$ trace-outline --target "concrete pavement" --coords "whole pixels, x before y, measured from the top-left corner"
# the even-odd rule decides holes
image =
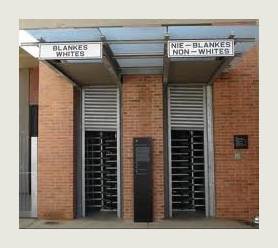
[[[152,228],[156,229],[158,228],[171,229],[175,228],[190,229],[249,229],[258,228],[239,221],[212,218],[182,219],[167,219],[156,222],[148,223],[136,223],[129,221],[125,221],[120,219],[116,218],[104,219],[84,218],[80,218],[72,220],[42,220],[34,219],[20,218],[19,223],[19,229],[50,229],[54,228],[71,229],[92,229],[107,228],[111,229],[118,228]]]

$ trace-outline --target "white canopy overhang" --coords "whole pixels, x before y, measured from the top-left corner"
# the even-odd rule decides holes
[[[258,41],[258,27],[255,23],[251,25],[232,25],[210,26],[206,25],[180,26],[175,25],[138,27],[108,27],[64,28],[30,29],[20,30],[20,47],[32,55],[32,57],[39,59],[39,44],[49,43],[72,42],[102,42],[103,46],[103,57],[100,59],[82,60],[52,60],[46,61],[64,74],[77,84],[81,86],[97,83],[116,83],[120,81],[123,74],[164,74],[164,82],[191,82],[208,83],[236,57],[240,56],[254,46]],[[169,58],[167,54],[167,44],[168,40],[197,40],[227,39],[230,38],[235,40],[235,57]]]

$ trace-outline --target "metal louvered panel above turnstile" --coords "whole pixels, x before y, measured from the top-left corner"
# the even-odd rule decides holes
[[[84,105],[84,123],[86,131],[117,131],[118,109],[118,90],[117,86],[93,86],[84,89],[84,99],[83,97]]]
[[[200,85],[170,85],[169,88],[169,112],[170,124],[172,129],[204,129],[204,86]]]

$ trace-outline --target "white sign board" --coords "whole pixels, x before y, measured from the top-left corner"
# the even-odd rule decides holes
[[[168,57],[217,57],[234,56],[234,40],[232,39],[225,39],[223,40],[197,40],[175,41],[168,41]]]
[[[102,58],[102,43],[100,42],[71,42],[67,43],[41,43],[40,46],[40,54],[39,58],[41,59],[50,60],[71,59],[97,59]]]

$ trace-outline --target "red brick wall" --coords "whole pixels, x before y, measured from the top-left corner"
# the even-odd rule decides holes
[[[258,214],[259,206],[259,142],[258,138],[259,132],[258,125],[259,103],[258,92],[259,88],[258,81],[258,48],[256,47],[246,53],[227,73],[221,74],[213,84],[213,100],[214,122],[215,168],[216,208],[216,216],[244,220],[250,220],[251,217]],[[246,150],[241,150],[241,160],[235,160],[235,151],[233,145],[233,135],[238,134],[249,135],[249,148]]]
[[[74,110],[73,103],[73,88],[71,84],[45,64],[41,63],[39,65],[39,126],[38,149],[38,217],[44,219],[52,218],[63,219],[70,219],[74,217],[74,153],[74,147],[73,114]]]
[[[156,220],[164,218],[164,178],[163,149],[163,92],[162,75],[128,75],[123,77],[122,94],[122,119],[123,141],[122,175],[123,191],[123,218],[133,220],[133,161],[133,137],[147,136],[152,137],[153,141],[153,203],[154,219]]]

